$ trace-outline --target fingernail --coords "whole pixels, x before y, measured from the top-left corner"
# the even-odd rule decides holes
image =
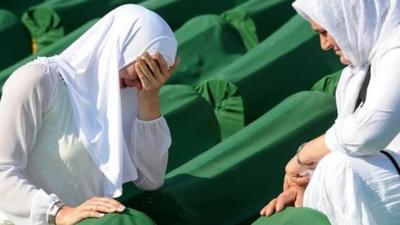
[[[125,210],[126,208],[126,207],[122,205],[120,206],[119,206],[118,210],[121,212]]]
[[[106,214],[103,213],[99,213],[99,216],[102,217]]]

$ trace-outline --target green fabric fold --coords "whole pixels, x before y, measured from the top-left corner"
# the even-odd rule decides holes
[[[328,75],[324,77],[316,83],[314,85],[311,89],[313,91],[319,91],[327,93],[333,95],[335,95],[336,90],[340,77],[342,70],[340,70],[332,74]]]
[[[47,6],[37,7],[38,8],[31,9],[24,13],[21,19],[22,23],[26,26],[30,33],[32,38],[32,52],[35,53],[40,49],[47,46],[60,39],[64,36],[64,29],[61,23],[60,17],[58,15],[53,9]]]
[[[212,106],[220,127],[221,139],[223,140],[243,128],[245,124],[244,121],[244,110],[243,101],[241,97],[237,87],[232,83],[220,80],[209,80],[202,83],[196,87],[196,91]]]
[[[251,18],[245,11],[239,10],[231,10],[233,11],[229,11],[222,14],[222,18],[223,18],[234,27],[237,29],[247,50],[250,50],[256,46],[259,42],[256,29],[256,26],[254,22]]]
[[[166,119],[170,129],[172,138],[172,146],[170,147],[169,154],[168,171],[176,168],[220,142],[221,138],[220,129],[212,108],[209,103],[205,100],[189,85],[166,85],[161,89],[160,98],[162,112]]]

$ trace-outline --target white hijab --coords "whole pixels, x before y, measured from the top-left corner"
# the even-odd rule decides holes
[[[141,6],[130,4],[119,7],[110,12],[101,19],[69,47],[59,55],[52,58],[58,66],[61,74],[67,85],[80,137],[93,160],[107,179],[104,185],[105,196],[119,197],[122,192],[122,183],[137,179],[137,172],[133,161],[129,156],[127,147],[133,122],[137,115],[137,97],[135,88],[120,89],[119,76],[119,70],[130,64],[139,56],[146,51],[151,54],[159,51],[170,67],[174,64],[177,48],[177,43],[173,33],[165,21],[156,14]]]
[[[367,71],[370,65],[384,55],[389,50],[400,46],[400,1],[396,0],[296,0],[292,5],[300,15],[309,21],[313,20],[320,24],[334,38],[344,54],[351,64],[344,69],[341,76],[337,91],[337,100],[343,104],[338,104],[338,119],[353,112],[358,94]],[[371,76],[374,76],[372,69]]]

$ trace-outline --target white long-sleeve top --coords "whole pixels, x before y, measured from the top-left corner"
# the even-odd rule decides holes
[[[53,71],[50,66],[35,62],[26,65],[17,70],[7,81],[3,87],[3,94],[0,105],[0,224],[5,220],[10,220],[16,225],[37,225],[47,224],[46,217],[49,210],[59,199],[72,206],[76,206],[94,196],[104,196],[103,189],[106,179],[89,155],[78,135],[79,129],[75,124],[67,88],[60,75]],[[168,149],[171,143],[170,133],[164,117],[151,121],[143,121],[136,119],[131,126],[133,131],[129,141],[129,153],[137,168],[138,178],[132,182],[140,188],[150,190],[158,188],[163,184],[168,155]]]
[[[353,113],[345,113],[352,112],[353,108],[346,109],[344,102],[350,98],[355,100],[359,93],[359,88],[353,88],[360,85],[363,80],[358,77],[354,77],[361,74],[352,75],[344,71],[340,79],[336,94],[336,100],[338,111],[338,117],[332,127],[326,132],[325,139],[327,145],[330,150],[343,152],[349,155],[370,155],[378,153],[381,150],[388,149],[400,154],[400,91],[399,87],[400,83],[400,49],[395,49],[387,52],[384,56],[379,58],[372,62],[371,69],[371,78],[367,89],[366,102]],[[355,107],[351,104],[346,107]]]

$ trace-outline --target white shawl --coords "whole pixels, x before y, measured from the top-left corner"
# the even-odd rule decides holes
[[[133,161],[129,156],[127,147],[133,122],[137,114],[137,98],[135,89],[125,90],[120,91],[119,76],[119,70],[131,63],[139,56],[146,51],[151,54],[159,51],[170,67],[174,62],[177,49],[177,43],[173,33],[165,21],[156,14],[141,6],[129,4],[117,8],[107,14],[69,47],[59,55],[52,58],[59,67],[61,74],[67,85],[76,121],[80,131],[80,137],[93,160],[106,177],[106,183],[104,184],[105,196],[120,196],[122,191],[122,183],[137,179],[137,172]]]
[[[353,113],[356,101],[361,85],[369,66],[385,54],[389,50],[400,46],[400,1],[396,0],[296,0],[293,5],[297,12],[308,21],[313,20],[320,24],[334,38],[344,54],[350,60],[351,65],[344,69],[342,73],[337,92],[339,121],[345,116]]]

